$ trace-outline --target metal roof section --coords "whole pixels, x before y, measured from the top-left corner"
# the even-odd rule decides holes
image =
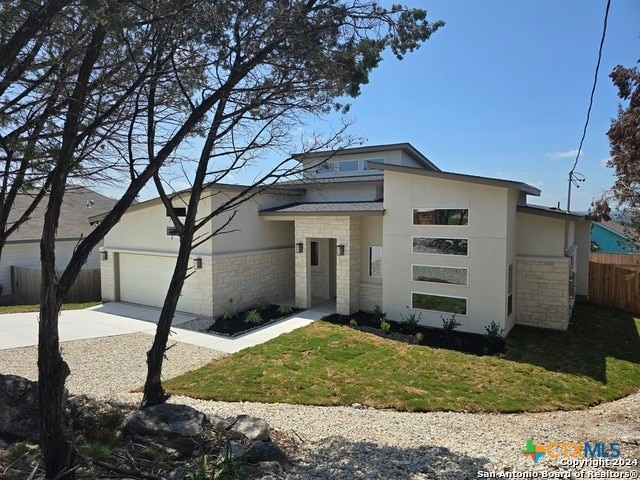
[[[323,202],[295,203],[263,210],[259,212],[259,216],[368,216],[383,215],[384,211],[384,206],[382,201],[376,201],[374,202]]]
[[[542,216],[564,220],[579,221],[586,220],[586,215],[574,212],[568,212],[555,207],[549,207],[529,204],[527,205],[522,205],[517,207],[518,212]]]
[[[522,191],[527,194],[536,196],[540,196],[542,190],[522,182],[485,177],[463,174],[449,172],[424,170],[418,168],[371,162],[370,165],[377,169],[415,175],[418,175],[455,181],[507,188],[510,188]]]
[[[275,185],[288,186],[299,186],[323,184],[330,184],[341,183],[343,184],[369,182],[382,182],[384,179],[384,175],[381,174],[377,175],[348,176],[338,177],[322,177],[324,178],[313,177],[279,182]]]
[[[348,148],[337,150],[329,150],[305,153],[296,153],[291,156],[300,162],[304,159],[325,158],[334,156],[345,155],[376,153],[396,150],[400,150],[406,154],[426,169],[437,171],[442,171],[437,166],[408,142],[403,143],[387,144]]]

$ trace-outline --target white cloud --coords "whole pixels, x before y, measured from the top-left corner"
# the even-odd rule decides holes
[[[558,152],[546,153],[547,157],[553,160],[563,159],[568,158],[573,158],[577,155],[578,151],[577,149],[573,150],[572,150],[564,152]],[[584,154],[584,151],[580,153]]]

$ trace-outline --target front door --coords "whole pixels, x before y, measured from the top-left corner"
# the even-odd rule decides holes
[[[334,301],[336,296],[336,247],[337,243],[336,239],[320,238],[311,238],[309,245],[310,252],[309,259],[309,276],[311,299],[311,305],[316,305]]]

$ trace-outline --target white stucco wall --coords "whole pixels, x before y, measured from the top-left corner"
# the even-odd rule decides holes
[[[391,319],[399,319],[406,310],[406,305],[411,305],[411,292],[467,298],[467,315],[457,315],[456,320],[462,323],[461,330],[485,334],[484,327],[494,320],[505,328],[507,258],[508,253],[507,238],[508,227],[513,231],[513,210],[508,223],[508,203],[516,197],[508,194],[508,189],[385,171],[385,214],[383,218],[383,240],[385,247],[383,258],[384,283],[383,306]],[[412,226],[412,208],[469,208],[469,226]],[[412,254],[412,236],[459,238],[469,238],[469,256]],[[411,272],[412,264],[468,268],[468,286],[412,281]],[[422,311],[422,323],[441,328],[443,313]]]
[[[380,186],[383,182],[369,182],[358,184],[353,183],[348,185],[340,184],[320,184],[316,186],[309,185],[305,186],[307,190],[303,200],[305,202],[348,202],[371,201],[376,200]]]
[[[520,212],[517,213],[518,230],[518,236],[517,251],[519,255],[542,256],[564,256],[565,228],[565,222],[564,220]]]

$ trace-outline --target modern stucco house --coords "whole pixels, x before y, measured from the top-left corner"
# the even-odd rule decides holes
[[[83,186],[72,186],[67,188],[63,201],[58,228],[56,234],[56,267],[63,270],[68,263],[79,240],[88,234],[93,228],[88,221],[89,216],[112,208],[116,201]],[[0,257],[0,298],[7,303],[12,300],[11,266],[30,268],[40,268],[40,242],[42,234],[43,222],[47,201],[46,196],[34,210],[27,222],[23,223],[8,239]],[[35,196],[35,192],[26,192],[17,195],[9,217],[10,224],[16,221],[27,209]],[[99,252],[96,248],[89,257],[85,265],[86,268],[100,268]]]
[[[527,204],[527,197],[541,195],[538,189],[521,182],[444,172],[408,143],[347,149],[339,152],[321,152],[299,158],[306,168],[302,178],[277,184],[240,206],[231,226],[238,231],[213,238],[197,247],[192,255],[198,268],[187,280],[178,309],[205,316],[219,316],[230,304],[239,311],[263,299],[293,302],[304,309],[334,301],[337,312],[347,314],[381,305],[391,319],[399,319],[408,306],[421,312],[423,324],[440,327],[444,316],[455,314],[461,330],[484,333],[484,327],[494,320],[508,332],[517,323],[566,330],[575,296],[587,294],[589,241],[589,222],[579,215]],[[171,222],[161,201],[156,199],[133,205],[105,239],[102,267],[102,292],[104,301],[118,300],[156,306],[162,305],[178,246],[178,239],[172,236]],[[216,185],[199,205],[199,211],[208,212],[241,186]],[[172,200],[177,213],[184,207],[184,192]]]

